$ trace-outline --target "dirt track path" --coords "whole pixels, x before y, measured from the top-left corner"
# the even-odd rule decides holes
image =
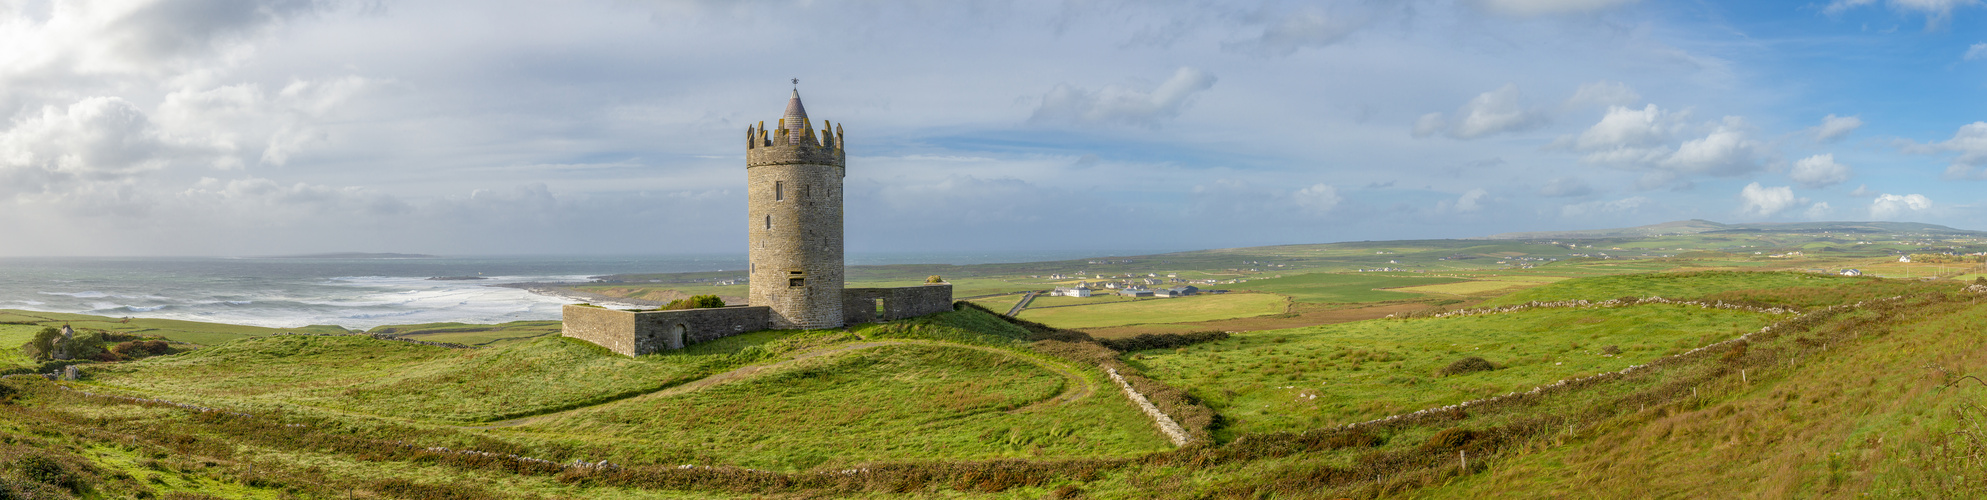
[[[477,425],[456,426],[467,429],[490,429],[522,426],[585,410],[620,404],[671,397],[750,377],[802,361],[871,348],[895,345],[924,345],[975,350],[1015,357],[1065,378],[1066,383],[1062,392],[1054,396],[1010,411],[1015,412],[1029,411],[1046,406],[1058,406],[1079,400],[1095,393],[1095,386],[1091,380],[1067,365],[1016,354],[1010,351],[991,347],[912,340],[892,340],[840,344],[802,352],[790,358],[775,362],[746,366],[642,395],[549,413]]]

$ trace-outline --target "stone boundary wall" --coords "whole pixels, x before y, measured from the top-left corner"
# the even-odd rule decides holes
[[[744,306],[679,310],[635,312],[571,304],[563,306],[562,336],[588,341],[623,355],[636,356],[672,349],[748,332],[764,330],[769,327],[770,308],[762,306]]]
[[[1161,432],[1177,447],[1191,443],[1192,439],[1179,424],[1160,410],[1143,395],[1136,391],[1113,367],[1100,367],[1105,369],[1110,378],[1120,386],[1130,400],[1152,419]]]
[[[845,288],[842,293],[845,324],[850,325],[879,321],[888,321],[908,318],[943,312],[952,311],[952,286],[948,284],[930,284],[919,286],[888,288]],[[876,312],[875,299],[884,300],[884,310],[880,316]]]

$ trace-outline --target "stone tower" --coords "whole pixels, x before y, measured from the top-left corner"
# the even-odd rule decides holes
[[[749,221],[749,304],[771,307],[770,325],[778,329],[815,329],[843,327],[844,242],[843,235],[843,179],[845,175],[845,157],[842,130],[825,122],[819,131],[814,129],[795,90],[777,127],[768,129],[763,122],[748,127],[747,162]]]

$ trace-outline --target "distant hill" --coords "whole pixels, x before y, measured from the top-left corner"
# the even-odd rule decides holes
[[[252,257],[252,258],[275,259],[407,259],[438,258],[439,256],[424,254],[380,253],[345,252],[329,253]]]
[[[1627,228],[1503,233],[1471,239],[1510,240],[1529,239],[1573,239],[1636,238],[1672,235],[1718,233],[1810,233],[1821,232],[1844,233],[1967,235],[1987,236],[1987,232],[1956,229],[1940,225],[1906,222],[1831,222],[1727,224],[1698,219]]]

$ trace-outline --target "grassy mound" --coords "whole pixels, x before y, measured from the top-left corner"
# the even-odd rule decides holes
[[[541,338],[488,349],[458,350],[356,336],[274,336],[243,339],[184,354],[98,368],[95,376],[102,383],[165,397],[254,405],[298,404],[386,416],[453,422],[481,422],[574,407],[658,389],[765,357],[763,345],[783,337],[775,332],[761,332],[709,342],[670,354],[628,358],[578,340],[559,337]]]
[[[517,429],[529,435],[570,437],[581,443],[607,444],[624,451],[618,460],[630,463],[734,464],[758,468],[797,470],[833,463],[845,465],[880,460],[1092,455],[1163,449],[1147,424],[1119,413],[1113,426],[1082,416],[1096,411],[1067,412],[1043,401],[1072,388],[1064,377],[1014,355],[938,345],[897,344],[863,349],[825,359],[810,359],[775,372],[682,395],[641,398],[565,414]],[[1038,402],[1049,406],[1016,412]]]

